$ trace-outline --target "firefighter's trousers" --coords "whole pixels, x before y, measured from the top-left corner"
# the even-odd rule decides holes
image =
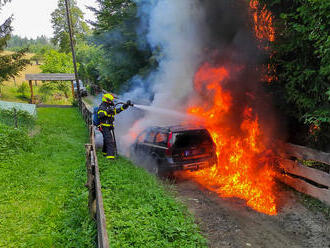
[[[115,141],[113,135],[113,127],[108,127],[102,126],[102,130],[101,131],[103,135],[103,147],[102,151],[106,158],[112,159],[115,158],[115,148],[116,150]]]

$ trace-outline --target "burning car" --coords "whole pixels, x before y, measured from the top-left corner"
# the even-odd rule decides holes
[[[208,131],[202,127],[192,127],[180,125],[179,126],[161,127],[151,127],[146,129],[138,135],[130,150],[132,157],[139,163],[143,163],[147,161],[150,166],[151,164],[151,171],[157,175],[167,175],[178,170],[188,170],[192,171],[210,167],[217,163],[216,147]]]

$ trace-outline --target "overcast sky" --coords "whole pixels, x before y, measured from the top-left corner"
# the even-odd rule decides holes
[[[12,2],[5,5],[2,10],[0,14],[0,24],[2,24],[5,19],[12,14],[14,15],[14,20],[12,24],[13,28],[14,28],[13,33],[22,37],[35,38],[38,36],[45,35],[48,37],[53,37],[53,30],[51,24],[51,13],[56,9],[58,0],[12,0]],[[86,9],[85,5],[96,7],[96,0],[76,0],[79,7],[85,14],[85,20],[95,20],[93,13]]]

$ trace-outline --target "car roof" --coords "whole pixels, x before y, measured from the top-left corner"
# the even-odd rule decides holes
[[[174,125],[172,126],[163,126],[165,127],[157,126],[149,127],[148,130],[154,130],[168,132],[180,132],[184,131],[201,130],[205,130],[207,129],[203,126],[199,125]]]

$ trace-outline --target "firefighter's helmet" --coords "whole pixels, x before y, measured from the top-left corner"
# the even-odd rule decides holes
[[[114,99],[113,95],[112,95],[108,93],[106,94],[104,94],[102,98],[103,103],[104,102],[111,103]]]

